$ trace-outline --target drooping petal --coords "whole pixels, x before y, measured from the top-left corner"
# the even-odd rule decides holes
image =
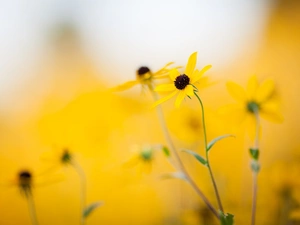
[[[178,76],[180,75],[179,71],[175,68],[169,71],[169,75],[172,81],[175,81]]]
[[[187,85],[184,90],[185,94],[186,95],[191,97],[194,96],[194,87],[191,85]]]
[[[158,76],[163,74],[167,72],[168,72],[168,71],[167,67],[173,64],[174,64],[174,62],[171,62],[167,63],[164,67],[159,70],[155,72],[154,72],[153,76]]]
[[[201,71],[196,70],[192,77],[192,83],[194,83],[198,82],[201,77],[202,77],[204,73],[212,67],[211,65],[208,65],[204,67],[204,69],[203,67]],[[196,72],[197,71],[199,72]]]
[[[191,76],[195,68],[197,60],[197,52],[195,52],[191,54],[189,58],[186,66],[185,73],[186,75]]]
[[[161,92],[167,92],[176,90],[176,88],[174,84],[173,83],[171,84],[162,84],[158,86],[154,89],[154,91]]]
[[[230,95],[236,100],[241,102],[245,102],[246,100],[247,99],[245,90],[239,85],[233,82],[227,82],[226,87],[227,85],[227,89]]]
[[[168,95],[164,97],[153,103],[152,107],[154,108],[155,107],[164,102],[168,100],[178,93],[177,89],[176,91],[175,91]]]
[[[139,84],[140,82],[137,80],[133,80],[135,81],[129,81],[125,83],[110,89],[110,91],[115,92],[123,91],[129,89],[135,85]]]
[[[175,107],[178,108],[185,97],[186,95],[184,91],[179,91],[179,93],[176,99],[175,103]]]
[[[272,95],[274,93],[274,89],[275,85],[273,80],[269,79],[267,80],[265,80],[259,87],[256,93],[255,100],[260,103],[267,101]]]
[[[255,98],[255,94],[257,90],[258,86],[258,81],[256,76],[251,76],[247,84],[247,95],[248,99],[254,100],[253,99]]]

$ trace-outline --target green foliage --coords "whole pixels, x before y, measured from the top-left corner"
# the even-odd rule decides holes
[[[83,212],[83,217],[86,218],[96,209],[102,205],[103,205],[103,202],[96,202],[92,203],[85,208]]]
[[[208,151],[212,148],[215,143],[222,139],[229,137],[235,137],[233,135],[227,134],[225,135],[224,135],[217,137],[208,143],[206,151]]]
[[[168,157],[170,157],[171,154],[170,153],[169,149],[165,146],[163,146],[162,149],[163,153]]]
[[[189,150],[182,150],[182,151],[190,154],[194,156],[199,162],[205,166],[207,166],[207,161],[201,156],[197,153],[193,151]]]
[[[220,211],[220,217],[221,225],[232,225],[234,224],[234,220],[233,219],[234,217],[235,216],[229,213],[224,214],[224,213]]]
[[[255,148],[250,148],[249,151],[252,159],[257,160],[259,159],[259,149]]]

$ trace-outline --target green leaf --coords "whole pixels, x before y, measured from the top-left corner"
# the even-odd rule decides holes
[[[208,151],[212,148],[215,143],[222,139],[229,137],[234,137],[234,135],[233,135],[228,134],[224,135],[217,137],[208,143],[206,151]]]
[[[197,153],[193,151],[189,150],[182,150],[182,151],[190,154],[194,156],[199,162],[205,166],[207,166],[207,161],[201,156]]]
[[[232,225],[234,224],[234,220],[233,219],[234,217],[235,216],[229,213],[224,214],[224,213],[220,211],[220,217],[221,225]]]
[[[188,181],[187,178],[184,173],[180,172],[175,172],[171,173],[168,173],[161,176],[162,179],[167,179],[174,178],[181,179],[187,181]]]
[[[259,149],[255,148],[250,148],[249,151],[252,159],[257,160],[259,159]]]
[[[86,218],[96,209],[102,205],[103,205],[103,202],[94,202],[87,206],[86,207],[83,212],[83,217]]]
[[[168,157],[170,157],[171,154],[170,153],[169,149],[165,146],[163,146],[162,150],[164,154]]]

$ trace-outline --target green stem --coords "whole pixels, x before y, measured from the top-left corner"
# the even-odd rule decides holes
[[[187,180],[191,185],[196,192],[202,199],[207,206],[218,219],[220,219],[219,214],[204,194],[191,177],[188,173],[183,164],[179,156],[168,131],[163,112],[161,105],[158,105],[156,108],[159,119],[160,124],[164,134],[164,136],[176,160],[177,164],[175,167],[177,166],[177,170],[178,168],[185,176]],[[150,89],[154,99],[156,102],[159,98],[157,94],[153,89],[151,85],[149,85],[149,89]]]
[[[29,211],[31,219],[31,221],[32,225],[37,225],[39,224],[37,218],[35,206],[32,194],[30,192],[26,197],[28,203]]]
[[[83,225],[85,224],[85,219],[83,215],[85,207],[86,207],[86,177],[84,171],[78,163],[74,163],[73,161],[72,165],[77,173],[80,179],[81,188],[80,193],[80,224]]]
[[[204,146],[206,154],[207,166],[213,185],[217,200],[219,208],[222,212],[224,212],[220,197],[215,180],[213,174],[210,164],[209,159],[207,147],[207,137],[205,121],[204,108],[204,107],[203,103],[201,99],[197,94],[195,91],[194,93],[198,100],[201,106],[202,114],[203,134],[204,132]]]
[[[257,191],[258,187],[257,183],[258,171],[256,171],[252,170],[253,176],[253,182],[252,199],[252,206],[251,221],[251,225],[255,225],[256,210],[257,198]],[[256,126],[256,130],[254,144],[254,149],[258,149],[256,150],[259,151],[259,133],[260,125],[259,116],[258,112],[255,112]]]

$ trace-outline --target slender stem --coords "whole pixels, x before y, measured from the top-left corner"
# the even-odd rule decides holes
[[[168,131],[166,123],[164,117],[161,105],[158,105],[156,108],[160,123],[162,129],[164,134],[164,136],[176,160],[178,169],[184,174],[187,180],[191,185],[196,192],[202,199],[207,206],[218,219],[219,219],[219,214],[216,209],[215,209],[211,203],[203,193],[188,173],[183,164],[179,156]],[[156,101],[159,99],[157,93],[153,91],[153,89],[149,84],[149,89],[150,89],[154,99]]]
[[[80,202],[80,224],[83,225],[85,224],[85,219],[83,215],[84,210],[86,206],[86,176],[83,169],[81,167],[78,163],[74,162],[73,161],[72,165],[79,176],[81,185]]]
[[[256,210],[257,200],[257,191],[258,187],[257,183],[258,171],[256,171],[252,170],[253,176],[253,182],[252,199],[252,206],[251,221],[251,225],[255,225]],[[259,151],[259,134],[260,124],[258,111],[253,114],[255,115],[256,123],[256,130],[254,144],[254,149],[258,149],[256,150]]]
[[[26,198],[28,203],[29,211],[31,219],[31,221],[32,225],[37,225],[39,224],[37,218],[35,205],[32,194],[30,193],[26,195]]]
[[[224,212],[220,197],[218,190],[213,174],[210,164],[209,159],[207,147],[207,137],[205,121],[204,108],[204,107],[203,103],[201,99],[197,94],[198,93],[194,92],[197,98],[198,99],[201,106],[202,112],[202,122],[203,126],[204,140],[204,146],[206,154],[207,165],[209,172],[213,185],[216,196],[218,203],[219,209],[223,212]]]

